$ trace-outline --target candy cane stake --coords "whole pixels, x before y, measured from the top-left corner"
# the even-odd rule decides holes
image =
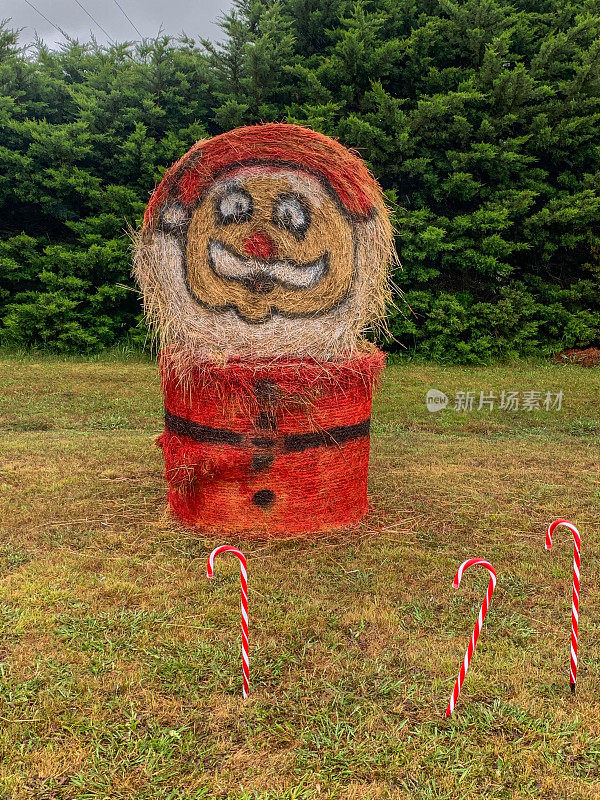
[[[579,601],[580,579],[580,570],[581,558],[580,554],[581,544],[581,537],[575,525],[569,521],[564,519],[558,519],[551,523],[547,529],[545,545],[546,550],[552,549],[552,537],[554,532],[557,527],[562,526],[566,527],[573,533],[574,543],[573,580],[572,613],[571,648],[570,677],[570,682],[571,692],[575,694],[577,671],[578,627]]]
[[[459,568],[455,576],[452,584],[455,589],[459,587],[464,572],[472,566],[479,565],[484,567],[489,570],[491,576],[485,598],[481,607],[476,624],[474,629],[457,679],[446,711],[445,716],[449,717],[452,713],[458,698],[482,627],[496,584],[497,576],[495,571],[491,564],[484,560],[476,558],[471,558],[464,562]]]
[[[243,698],[247,700],[249,692],[249,666],[248,643],[248,602],[247,579],[247,566],[246,559],[241,551],[231,546],[223,545],[214,549],[210,555],[207,562],[207,577],[212,579],[214,572],[214,558],[221,553],[230,552],[234,554],[240,560],[241,580],[241,618],[242,640],[242,662],[243,684]]]

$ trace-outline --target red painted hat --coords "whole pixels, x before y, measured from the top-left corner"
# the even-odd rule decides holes
[[[269,123],[258,125],[241,127],[197,143],[166,172],[161,182],[153,192],[145,212],[144,225],[152,227],[156,222],[160,208],[170,198],[188,206],[196,202],[210,185],[222,174],[238,167],[264,164],[304,170],[331,187],[346,210],[355,217],[364,219],[370,216],[375,206],[381,205],[381,189],[360,157],[334,139],[301,126],[284,123]]]

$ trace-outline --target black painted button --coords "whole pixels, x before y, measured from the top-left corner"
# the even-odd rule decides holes
[[[272,490],[264,489],[257,492],[253,495],[252,502],[259,507],[265,509],[271,506],[275,499],[275,494]]]
[[[265,470],[272,466],[274,459],[273,454],[264,453],[253,455],[251,463],[251,467],[252,471],[257,472]]]
[[[255,427],[261,430],[266,430],[275,431],[277,427],[277,418],[275,414],[271,412],[267,411],[261,411],[255,421]]]
[[[278,387],[276,383],[266,378],[263,378],[256,381],[255,386],[255,390],[258,401],[262,404],[272,404],[278,401],[283,394],[282,390]]]
[[[266,449],[275,447],[276,443],[276,440],[266,437],[254,437],[250,439],[252,445],[258,448],[266,448]]]

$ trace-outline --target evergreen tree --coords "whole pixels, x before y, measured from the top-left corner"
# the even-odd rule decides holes
[[[130,253],[126,228],[137,225],[150,192],[166,168],[197,139],[243,124],[284,119],[309,125],[358,148],[385,189],[393,209],[402,268],[393,277],[401,292],[389,314],[396,341],[387,346],[440,359],[476,363],[496,358],[600,343],[600,8],[594,0],[464,0],[235,0],[233,10],[221,19],[222,42],[216,44],[185,37],[103,47],[71,41],[59,50],[19,48],[17,36],[5,27],[0,32],[0,336],[3,341],[66,350],[88,350],[143,336],[137,294],[129,289]]]

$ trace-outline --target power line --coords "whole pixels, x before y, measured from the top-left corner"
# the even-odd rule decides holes
[[[31,8],[39,14],[43,19],[60,33],[64,37],[69,41],[70,38],[65,32],[62,28],[54,23],[46,16],[29,0],[24,0]]]
[[[118,1],[119,0],[114,0],[115,3],[129,22],[136,32],[141,39],[145,39],[141,33],[137,27],[122,7]]]
[[[97,21],[90,13],[82,4],[79,0],[74,0],[77,4],[87,15],[96,25],[107,37],[112,44],[115,44],[115,42],[112,38],[107,32]]]

